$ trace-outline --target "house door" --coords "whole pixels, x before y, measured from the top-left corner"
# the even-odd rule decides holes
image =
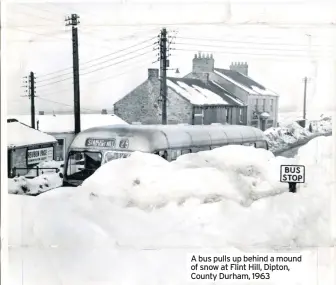
[[[7,152],[7,165],[8,177],[12,176],[11,175],[11,152],[9,149]]]
[[[265,131],[266,127],[266,120],[262,119],[261,122],[261,130],[264,131]]]

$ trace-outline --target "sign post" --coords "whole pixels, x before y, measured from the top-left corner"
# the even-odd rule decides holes
[[[296,184],[299,183],[305,183],[305,166],[301,165],[281,165],[280,172],[280,182],[287,183],[289,184],[289,192],[293,193],[297,193]]]

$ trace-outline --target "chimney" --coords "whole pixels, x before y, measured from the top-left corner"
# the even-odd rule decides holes
[[[245,75],[246,76],[248,76],[248,66],[247,62],[232,62],[230,66],[230,70],[236,71],[241,73]]]
[[[199,53],[197,58],[196,54],[192,62],[192,72],[198,74],[202,73],[206,73],[213,72],[214,70],[214,59],[212,54],[207,54],[207,55]]]
[[[203,83],[208,84],[209,82],[209,73],[199,73],[201,74],[197,74],[197,78],[203,82]]]
[[[148,71],[148,78],[149,80],[154,79],[158,79],[159,77],[159,69],[157,69],[149,68]]]

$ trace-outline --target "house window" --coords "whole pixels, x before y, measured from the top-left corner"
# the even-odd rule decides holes
[[[225,109],[226,115],[226,121],[228,124],[229,120],[229,109]]]
[[[65,139],[57,139],[56,154],[56,160],[60,161],[64,160],[65,152]]]
[[[273,99],[270,99],[270,112],[273,112]]]
[[[239,112],[239,123],[243,123],[243,111],[240,107]]]
[[[258,111],[258,99],[255,99],[255,111]]]
[[[263,111],[266,111],[266,99],[263,99]]]

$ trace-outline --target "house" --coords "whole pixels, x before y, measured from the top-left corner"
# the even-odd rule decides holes
[[[70,114],[71,115],[41,115],[44,113],[40,112],[40,115],[36,115],[35,119],[36,123],[35,125],[37,129],[51,135],[57,139],[57,143],[55,157],[56,160],[64,160],[67,150],[75,136],[74,131],[74,116]],[[81,114],[81,129],[82,131],[93,127],[110,125],[123,124],[127,123],[115,115],[101,114]],[[31,119],[30,115],[19,115],[17,116],[10,116],[10,118],[14,118],[23,123],[30,125],[31,123]]]
[[[7,120],[7,140],[8,162],[8,177],[12,177],[16,174],[24,175],[27,174],[29,169],[44,161],[54,160],[55,156],[57,140],[52,136],[32,128],[15,120]]]
[[[241,100],[214,83],[199,79],[167,77],[167,124],[205,124],[218,123],[241,124],[246,124],[246,107]],[[148,69],[148,79],[114,104],[114,113],[128,123],[137,122],[144,124],[162,124],[162,99],[160,95],[160,82],[158,69]]]
[[[192,72],[186,75],[185,78],[202,79],[206,77],[212,83],[232,94],[241,100],[247,107],[247,124],[253,126],[260,128],[264,130],[268,128],[277,126],[278,118],[279,95],[265,87],[248,76],[248,63],[232,63],[229,69],[215,68],[215,61],[212,54],[207,56],[199,54],[194,57],[192,64]]]

